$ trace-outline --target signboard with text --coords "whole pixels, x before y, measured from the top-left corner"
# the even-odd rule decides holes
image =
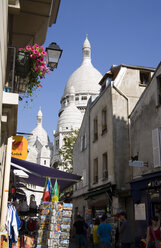
[[[28,142],[26,138],[22,136],[13,136],[12,150],[11,155],[12,157],[17,158],[22,160],[26,160],[27,156],[27,154]]]

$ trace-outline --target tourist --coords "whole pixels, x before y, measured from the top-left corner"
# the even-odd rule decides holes
[[[161,243],[161,228],[158,222],[158,217],[153,217],[152,220],[152,225],[147,228],[147,233],[146,244],[146,248],[154,248],[158,247],[157,243],[160,241]],[[161,245],[160,246],[161,248]]]
[[[131,226],[128,220],[127,219],[126,214],[125,212],[121,212],[120,215],[118,222],[118,227],[120,236],[121,248],[130,248],[132,240],[131,235],[132,235],[131,230]]]
[[[84,224],[81,216],[79,215],[78,215],[75,222],[73,226],[74,226],[74,230],[75,240],[77,248],[82,248],[84,245]]]
[[[105,215],[103,215],[101,219],[101,224],[98,226],[97,233],[100,240],[99,241],[99,247],[102,248],[111,248],[112,232],[112,226],[106,222],[106,218],[107,219]]]
[[[100,223],[100,220],[97,218],[95,221],[93,228],[93,234],[92,232],[93,236],[93,240],[94,248],[98,248],[99,246],[99,238],[97,234],[97,230]]]

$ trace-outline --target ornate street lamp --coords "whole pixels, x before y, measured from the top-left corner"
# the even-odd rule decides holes
[[[47,65],[50,69],[51,70],[53,71],[56,67],[57,68],[58,63],[61,56],[63,50],[61,49],[60,48],[55,42],[52,42],[46,49],[47,54],[46,59],[47,57]]]

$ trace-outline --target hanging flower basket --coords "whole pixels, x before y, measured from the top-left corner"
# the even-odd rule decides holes
[[[25,93],[29,96],[31,96],[36,89],[42,87],[40,83],[40,79],[45,78],[46,73],[49,73],[49,71],[46,64],[46,52],[45,52],[43,47],[36,44],[32,47],[28,45],[24,48],[19,48],[19,49],[16,62],[16,75],[15,80],[17,80],[17,89],[18,87],[21,93]]]

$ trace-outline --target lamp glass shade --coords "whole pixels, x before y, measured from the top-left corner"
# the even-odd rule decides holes
[[[50,46],[46,48],[47,56],[47,66],[54,69],[55,68],[57,67],[59,59],[60,59],[62,52],[62,51],[56,43],[52,43],[49,45]]]

